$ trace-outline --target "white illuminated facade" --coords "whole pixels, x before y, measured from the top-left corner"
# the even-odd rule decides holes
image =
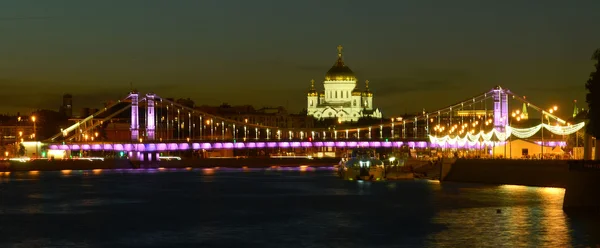
[[[324,90],[318,93],[314,85],[314,80],[311,80],[311,87],[308,93],[307,100],[307,115],[313,116],[317,119],[330,118],[335,118],[341,122],[357,121],[359,118],[364,117],[382,118],[381,112],[377,109],[373,107],[373,94],[369,89],[369,80],[365,81],[365,90],[360,90],[357,85],[357,80],[350,68],[344,64],[342,53],[342,47],[338,45],[338,57],[335,64],[326,74],[324,84]]]

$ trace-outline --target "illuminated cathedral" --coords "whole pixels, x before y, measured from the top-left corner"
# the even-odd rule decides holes
[[[365,90],[358,89],[357,79],[351,69],[344,64],[342,53],[342,45],[338,47],[338,54],[336,62],[326,74],[323,84],[324,90],[319,93],[315,88],[314,80],[311,80],[311,86],[307,98],[307,115],[313,116],[317,119],[334,118],[341,122],[357,121],[361,117],[383,118],[381,112],[377,109],[373,107],[373,94],[369,88],[369,81],[365,80]]]

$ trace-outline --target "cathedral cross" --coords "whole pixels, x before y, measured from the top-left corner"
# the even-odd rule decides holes
[[[368,89],[369,85],[369,80],[367,80],[365,81],[366,85],[366,89]]]
[[[315,90],[314,89],[314,79],[311,79],[311,89]]]
[[[338,52],[338,56],[342,57],[340,56],[342,56],[342,52],[343,48],[341,45],[338,45],[337,48]]]

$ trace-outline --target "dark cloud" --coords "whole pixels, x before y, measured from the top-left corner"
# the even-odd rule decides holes
[[[73,96],[73,104],[75,112],[84,107],[97,108],[102,107],[106,102],[119,100],[124,98],[128,93],[132,87],[144,94],[151,91],[164,97],[178,96],[179,94],[175,92],[181,87],[170,84],[140,85],[136,88],[136,84],[125,83],[92,83],[99,86],[93,88],[95,89],[84,88],[91,83],[82,83],[78,88],[69,83],[4,79],[0,79],[0,87],[3,89],[0,92],[0,112],[4,112],[12,110],[22,111],[33,111],[39,109],[46,109],[57,110],[62,103],[62,96],[68,93]],[[31,86],[36,85],[36,87]]]
[[[578,85],[573,85],[555,86],[535,87],[530,87],[524,88],[524,90],[534,92],[547,92],[552,93],[561,92],[565,93],[566,92],[577,92],[584,91],[585,89],[585,85],[583,84],[576,84]]]
[[[324,65],[300,63],[291,61],[284,59],[273,59],[271,60],[266,60],[258,63],[269,66],[271,68],[275,68],[293,71],[303,73],[316,73],[324,75],[327,70],[332,66]],[[256,60],[251,62],[245,62],[246,65],[255,65],[257,64]]]
[[[30,20],[43,20],[56,19],[60,17],[50,16],[32,16],[30,17],[0,17],[0,21],[13,21]]]
[[[370,89],[379,97],[385,97],[393,95],[410,94],[418,92],[434,91],[457,90],[461,88],[459,84],[455,82],[447,80],[430,80],[426,79],[404,78],[381,78],[379,79],[370,80]]]
[[[31,94],[15,92],[16,93],[6,94],[7,93],[0,94],[0,105],[6,108],[31,110],[42,109],[58,109],[62,102],[62,98],[63,94],[59,93],[43,93]],[[119,100],[120,96],[112,92],[91,92],[87,93],[81,93],[73,94],[73,104],[75,108],[80,107],[102,107],[103,104],[111,100]]]
[[[297,65],[296,68],[302,71],[324,74],[328,68],[323,66],[311,65]]]

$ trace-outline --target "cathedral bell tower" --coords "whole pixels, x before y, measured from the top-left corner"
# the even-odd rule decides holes
[[[307,95],[307,109],[308,113],[311,113],[319,104],[318,92],[316,90],[314,84],[314,80],[315,79],[311,80],[311,85]]]

